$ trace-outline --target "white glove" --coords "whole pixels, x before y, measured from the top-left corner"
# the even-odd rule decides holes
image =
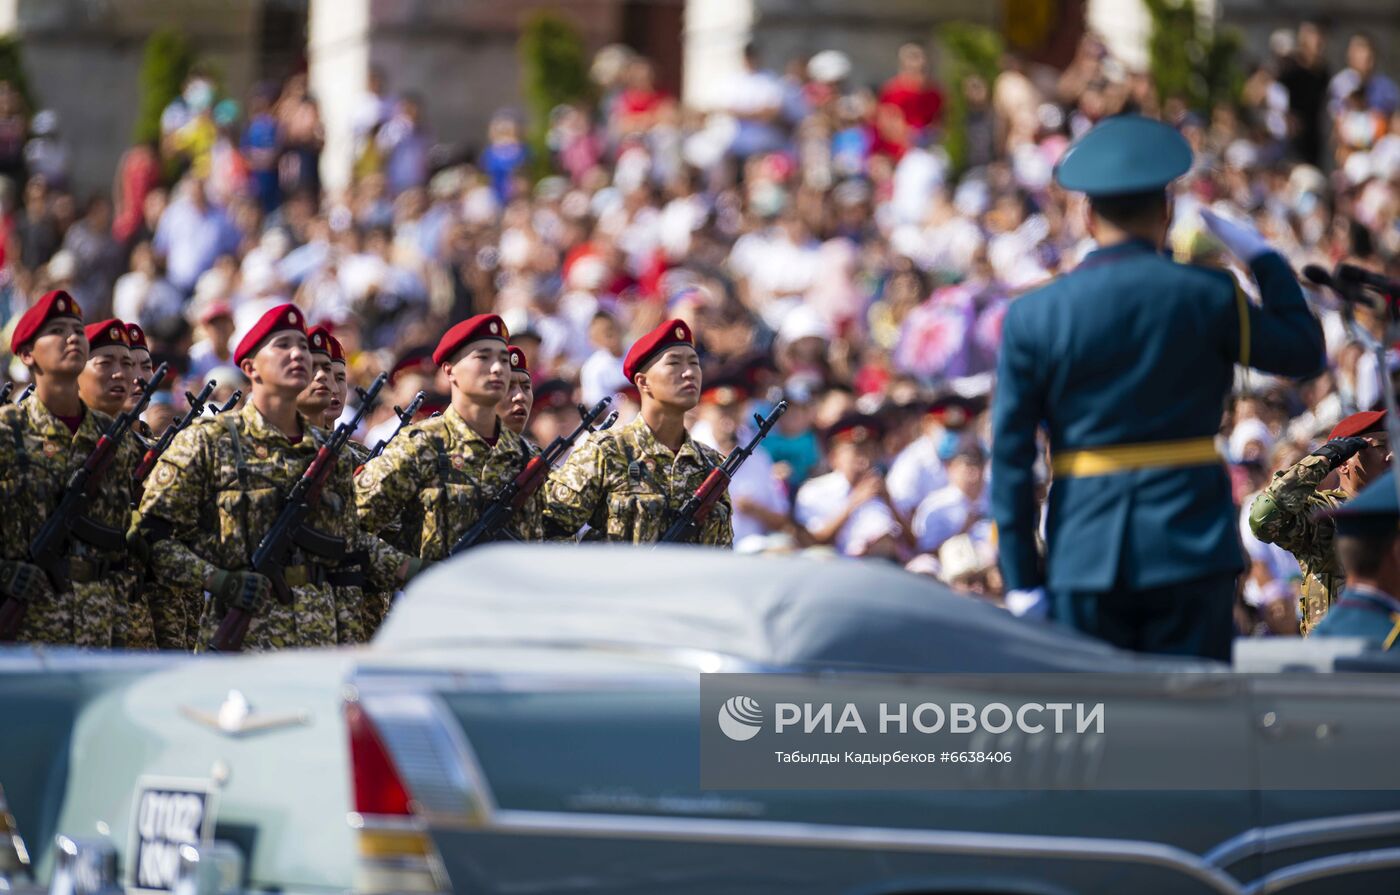
[[[1033,589],[1023,590],[1010,590],[1005,594],[1004,601],[1006,607],[1013,616],[1044,620],[1049,617],[1049,601],[1044,587],[1038,587]]]
[[[1208,208],[1203,208],[1200,213],[1207,228],[1237,258],[1248,264],[1273,250],[1258,231],[1248,223],[1222,217]]]

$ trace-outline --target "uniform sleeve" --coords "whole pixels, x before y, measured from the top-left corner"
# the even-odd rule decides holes
[[[1278,472],[1268,486],[1254,501],[1250,508],[1249,523],[1253,534],[1262,542],[1275,544],[1295,554],[1307,551],[1317,544],[1321,535],[1331,533],[1332,521],[1315,519],[1311,499],[1320,484],[1333,470],[1330,461],[1318,455],[1309,455],[1287,469]]]
[[[196,426],[181,432],[161,456],[146,483],[144,494],[137,512],[135,524],[150,544],[152,569],[159,578],[174,588],[194,592],[202,591],[206,580],[218,567],[196,552],[192,545],[199,532],[202,510],[213,498],[209,484],[213,474],[212,450],[208,426]]]
[[[355,477],[355,491],[356,509],[361,527],[370,534],[376,535],[388,529],[399,519],[410,502],[417,500],[422,484],[419,480],[419,466],[416,460],[417,439],[408,431],[393,440],[379,456],[368,461]]]
[[[732,548],[734,543],[733,522],[733,510],[730,498],[727,494],[720,499],[726,510],[722,515],[719,521],[717,530],[712,541],[715,545]]]
[[[544,535],[547,539],[572,539],[585,524],[601,521],[604,490],[604,440],[595,436],[581,444],[566,461],[553,471],[545,485],[546,498],[543,509]]]
[[[1326,367],[1325,342],[1321,325],[1309,308],[1301,288],[1289,264],[1277,252],[1268,252],[1254,261],[1250,266],[1261,295],[1261,304],[1257,306],[1247,300],[1232,280],[1230,284],[1233,293],[1231,313],[1235,324],[1221,328],[1237,337],[1227,348],[1229,355],[1239,362],[1269,373],[1303,379],[1318,374]],[[1239,322],[1244,319],[1248,321],[1243,333]]]
[[[998,530],[999,562],[1007,589],[1031,589],[1042,585],[1042,579],[1036,545],[1035,532],[1038,516],[1034,492],[1034,472],[1037,428],[1044,417],[1044,387],[1029,334],[1025,332],[1024,313],[1017,313],[1021,306],[1013,304],[1004,321],[1002,345],[998,361],[996,390],[993,407],[992,465],[990,481],[992,511]]]

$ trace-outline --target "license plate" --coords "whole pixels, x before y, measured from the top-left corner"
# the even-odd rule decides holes
[[[199,846],[211,842],[214,825],[216,792],[212,781],[159,778],[141,778],[138,782],[131,826],[131,846],[128,852],[128,891],[135,893],[169,893],[174,887],[180,864],[180,848],[185,845]]]

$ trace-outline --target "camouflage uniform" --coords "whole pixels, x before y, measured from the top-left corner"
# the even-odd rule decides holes
[[[129,522],[132,474],[141,456],[133,439],[122,440],[96,496],[88,505],[87,518],[111,529],[116,541],[104,550],[73,537],[69,549],[72,590],[48,594],[30,604],[17,633],[18,641],[107,648],[126,639],[127,591],[119,580],[126,567],[124,536]],[[113,419],[89,408],[75,434],[36,397],[22,404],[0,407],[0,504],[8,510],[0,514],[0,555],[7,559],[24,560],[29,543],[46,517],[55,509],[71,476],[87,458]]]
[[[284,506],[285,497],[310,462],[326,436],[301,419],[304,436],[296,445],[266,421],[251,400],[240,411],[198,420],[177,436],[158,462],[148,482],[138,513],[138,527],[150,534],[153,571],[182,593],[203,593],[203,582],[217,569],[232,570],[248,569],[251,555]],[[355,623],[342,635],[340,625],[355,614],[339,602],[347,598],[324,580],[334,561],[294,549],[286,577],[293,596],[289,606],[272,597],[251,623],[245,647],[254,651],[297,646],[330,645],[361,636]],[[375,538],[365,537],[349,511],[353,491],[350,460],[337,461],[308,522],[310,527],[345,540],[347,551],[366,550],[372,573],[390,580],[396,575],[403,556]],[[196,644],[202,647],[214,633],[223,614],[218,607],[205,607]]]
[[[686,500],[699,488],[714,467],[722,465],[724,458],[719,452],[688,437],[677,455],[658,442],[642,416],[618,430],[593,433],[554,471],[545,487],[548,498],[545,510],[546,533],[552,537],[572,538],[585,523],[608,540],[643,544],[657,541]],[[709,546],[733,546],[731,501],[727,492],[717,501],[703,524],[698,543]]]
[[[1301,613],[1300,630],[1305,635],[1318,623],[1338,597],[1345,582],[1345,574],[1337,560],[1333,548],[1334,524],[1330,518],[1317,518],[1317,512],[1340,505],[1346,498],[1345,492],[1334,490],[1318,490],[1318,486],[1333,470],[1332,460],[1315,454],[1305,457],[1288,469],[1278,472],[1265,490],[1252,503],[1249,519],[1251,530],[1263,542],[1275,544],[1294,554],[1304,575],[1299,604]]]
[[[356,478],[357,504],[361,523],[373,534],[390,530],[397,523],[401,526],[394,541],[427,562],[443,559],[457,539],[474,523],[490,500],[523,469],[529,459],[523,439],[503,426],[498,426],[499,437],[493,448],[451,407],[442,415],[405,428],[378,457],[368,463]],[[540,493],[533,494],[511,521],[506,533],[517,540],[542,540]]]
[[[330,576],[330,581],[336,592],[339,611],[338,628],[342,645],[367,642],[382,621],[393,592],[393,582],[372,584],[369,579],[368,553],[362,549],[356,549],[349,554],[339,570]],[[357,474],[367,461],[370,450],[356,441],[347,441],[343,455],[343,462]]]

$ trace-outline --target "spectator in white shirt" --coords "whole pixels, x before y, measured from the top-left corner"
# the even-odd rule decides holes
[[[749,43],[744,49],[743,61],[744,71],[729,81],[725,106],[739,123],[729,152],[741,160],[753,155],[774,151],[782,146],[783,137],[779,124],[781,119],[784,97],[783,81],[775,73],[761,69],[758,51],[755,45]]]
[[[925,498],[947,485],[948,480],[943,457],[955,450],[959,440],[985,406],[984,401],[967,399],[955,394],[950,394],[935,399],[928,403],[923,421],[923,434],[897,455],[887,476],[887,487],[894,506],[902,514],[912,513]]]
[[[845,415],[826,431],[828,457],[832,472],[809,480],[797,493],[794,518],[816,545],[833,545],[839,553],[854,555],[862,545],[874,542],[869,533],[881,525],[887,532],[898,525],[889,506],[883,478],[876,467],[884,428],[875,417],[853,412]],[[858,541],[854,536],[857,532],[863,536]]]
[[[913,529],[919,550],[926,552],[936,552],[950,537],[969,532],[985,514],[984,486],[986,457],[980,447],[971,443],[960,446],[947,465],[948,484],[932,494],[919,504],[913,519]]]
[[[734,476],[728,489],[734,508],[733,518],[734,544],[738,549],[746,538],[758,538],[789,528],[788,501],[784,486],[774,473],[772,460],[760,444]],[[701,420],[692,430],[692,436],[727,456],[735,450],[741,440],[752,437],[752,427],[746,424],[750,393],[743,380],[735,376],[719,375],[706,382],[701,398]]]
[[[623,352],[622,331],[616,319],[607,310],[597,310],[588,326],[588,340],[596,349],[583,364],[580,370],[580,382],[582,402],[591,407],[604,397],[613,395],[628,384],[622,370]]]

